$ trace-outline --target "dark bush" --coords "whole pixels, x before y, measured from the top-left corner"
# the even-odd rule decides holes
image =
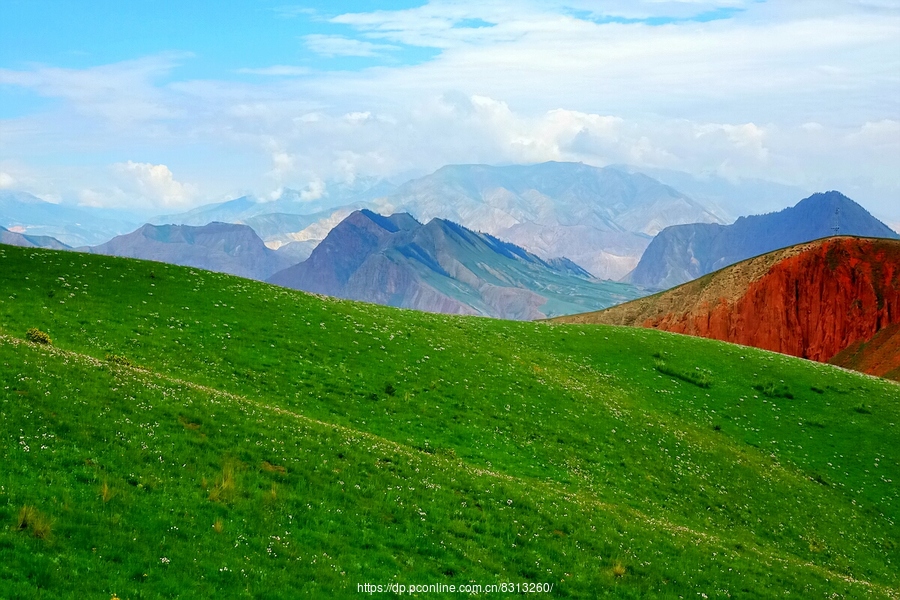
[[[35,343],[51,345],[52,341],[48,334],[36,328],[29,328],[26,333],[26,339],[31,342]]]

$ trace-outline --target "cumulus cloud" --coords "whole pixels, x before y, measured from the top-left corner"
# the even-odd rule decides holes
[[[16,184],[16,180],[13,176],[6,172],[0,171],[0,189],[5,189],[12,188]]]
[[[749,0],[625,0],[431,1],[414,8],[315,17],[319,33],[300,39],[317,56],[366,57],[373,68],[329,72],[285,65],[238,69],[233,79],[183,80],[176,68],[187,56],[161,55],[79,70],[40,66],[0,71],[0,82],[61,100],[42,112],[3,121],[4,143],[29,156],[55,156],[55,148],[131,158],[138,147],[204,187],[195,189],[176,182],[167,166],[123,162],[114,170],[115,186],[79,180],[71,188],[93,190],[111,200],[113,187],[150,202],[187,202],[224,194],[227,186],[257,191],[286,187],[319,193],[310,182],[429,171],[451,162],[503,163],[572,160],[599,165],[622,163],[736,177],[759,177],[815,189],[841,189],[875,206],[892,207],[900,190],[900,109],[898,98],[900,19],[897,3],[887,0],[794,0],[780,3]],[[398,59],[417,47],[430,48],[416,64],[401,64]],[[295,6],[283,14],[304,18]],[[55,181],[77,180],[67,172]]]
[[[315,179],[307,184],[306,188],[301,191],[300,196],[301,200],[310,201],[319,199],[326,195],[326,185],[324,181],[320,179]]]
[[[165,207],[177,207],[187,205],[193,199],[194,191],[190,185],[183,184],[175,180],[173,174],[167,166],[163,164],[138,163],[130,160],[126,162],[113,164],[113,169],[123,186],[126,192],[135,192],[144,203]]]

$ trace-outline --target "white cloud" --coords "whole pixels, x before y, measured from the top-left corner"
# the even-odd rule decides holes
[[[138,163],[130,160],[126,162],[113,164],[113,169],[123,186],[126,193],[131,192],[136,193],[139,199],[148,204],[165,207],[178,207],[188,205],[193,198],[195,192],[190,185],[183,184],[175,180],[173,175],[169,168],[163,164]]]
[[[13,176],[6,172],[0,171],[0,189],[5,189],[12,188],[16,184],[16,180]]]
[[[324,181],[320,179],[316,179],[309,182],[305,189],[301,191],[300,196],[301,200],[310,201],[319,199],[326,195],[326,185]]]
[[[314,35],[301,40],[320,55],[368,57],[381,66],[355,71],[323,71],[285,65],[238,69],[234,80],[179,80],[177,66],[185,56],[161,55],[80,70],[41,66],[18,70],[0,69],[0,84],[19,86],[59,100],[41,113],[0,121],[6,146],[26,157],[52,157],[30,169],[43,191],[74,195],[93,189],[103,202],[187,202],[221,196],[232,190],[302,189],[315,181],[433,170],[447,163],[474,162],[497,163],[573,160],[600,165],[619,162],[739,177],[763,177],[814,189],[840,189],[899,220],[900,170],[900,80],[900,14],[896,2],[835,0],[759,2],[749,0],[607,1],[571,0],[433,1],[414,9],[341,15],[317,24],[338,27],[343,35]],[[165,173],[154,178],[149,167],[117,170],[110,182],[108,170],[52,166],[77,154],[71,165],[83,165],[91,154],[121,160],[149,153],[198,186],[184,186]],[[731,18],[665,24],[603,23],[601,17],[689,19],[720,9],[743,9]],[[399,64],[409,46],[435,48],[415,65]],[[22,186],[24,174],[1,165]]]
[[[270,67],[258,68],[245,68],[237,69],[236,72],[242,74],[258,75],[262,76],[287,77],[308,75],[313,72],[310,68],[301,66],[279,65],[268,66]]]
[[[272,153],[271,157],[272,161],[272,169],[269,173],[270,175],[278,180],[282,180],[285,176],[290,174],[295,168],[295,157],[284,151],[277,151]]]
[[[376,57],[387,51],[398,50],[397,46],[385,44],[378,44],[362,40],[335,35],[311,34],[304,36],[306,46],[312,51],[322,56],[329,57]]]
[[[358,111],[345,114],[343,118],[348,122],[353,123],[362,123],[368,120],[372,117],[372,113],[369,111]]]
[[[768,149],[764,146],[766,135],[765,130],[752,123],[740,124],[742,125],[722,124],[715,124],[703,125],[696,128],[696,139],[700,141],[702,137],[723,135],[734,148],[751,156],[764,163],[768,156]]]
[[[107,207],[113,205],[112,199],[121,201],[122,194],[118,191],[111,194],[110,192],[105,193],[86,188],[79,191],[77,196],[79,206],[96,207]]]
[[[168,119],[179,116],[183,112],[174,106],[163,90],[155,85],[154,81],[166,75],[183,60],[191,55],[168,53],[160,55],[83,69],[72,69],[44,66],[24,71],[0,69],[0,84],[13,85],[32,89],[41,96],[64,99],[79,113],[90,116],[100,116],[118,125],[158,119]]]

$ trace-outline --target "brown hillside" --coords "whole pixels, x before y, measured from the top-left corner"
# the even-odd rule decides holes
[[[827,361],[838,366],[900,381],[900,322],[878,331],[870,340],[855,342]]]
[[[825,362],[846,349],[851,353],[841,358],[840,365],[882,375],[897,371],[899,339],[896,334],[873,339],[877,333],[900,322],[900,240],[835,237],[791,247],[747,260],[674,289],[598,312],[557,318],[556,322],[613,324],[647,327],[732,342]]]

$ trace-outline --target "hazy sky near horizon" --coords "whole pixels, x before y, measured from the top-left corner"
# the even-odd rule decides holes
[[[323,1],[294,4],[270,0],[226,2],[5,0],[0,27],[0,188],[23,190],[51,200],[169,212],[250,193],[268,199],[286,187],[305,191],[308,198],[329,192],[326,182],[368,176],[401,179],[453,163],[499,164],[576,160],[599,166],[616,163],[738,178],[760,178],[799,186],[808,191],[839,189],[896,227],[900,224],[900,0],[543,0]]]

